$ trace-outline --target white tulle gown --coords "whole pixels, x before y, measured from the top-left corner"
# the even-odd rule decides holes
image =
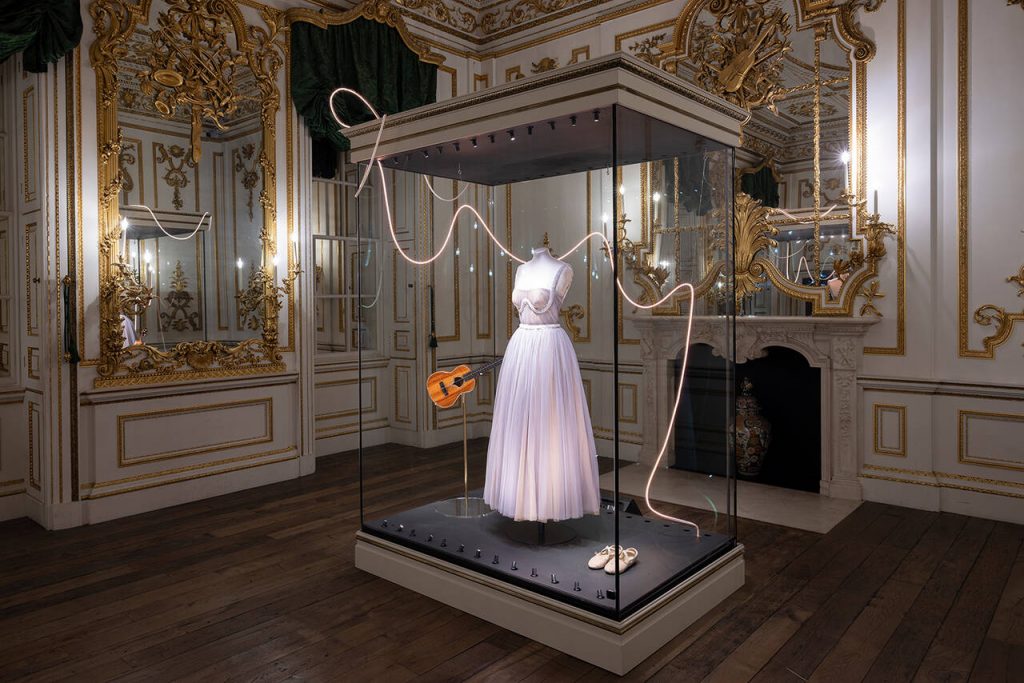
[[[519,521],[554,521],[577,518],[600,511],[599,473],[592,427],[577,358],[570,339],[559,323],[559,312],[573,275],[570,267],[543,252],[548,264],[537,264],[539,249],[532,261],[518,268],[512,300],[519,312],[520,325],[510,339],[499,373],[488,453],[484,500],[501,514]]]

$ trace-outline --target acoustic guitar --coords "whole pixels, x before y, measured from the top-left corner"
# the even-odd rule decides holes
[[[475,370],[471,370],[469,366],[461,365],[449,371],[438,371],[430,375],[427,380],[426,386],[429,397],[439,408],[448,408],[454,406],[462,395],[472,392],[476,385],[476,378],[501,364],[502,360],[500,358]]]

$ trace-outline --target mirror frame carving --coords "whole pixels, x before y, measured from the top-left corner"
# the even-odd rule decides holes
[[[769,282],[789,297],[811,303],[814,316],[850,317],[863,288],[879,274],[879,262],[887,253],[885,238],[898,234],[892,225],[881,221],[879,215],[868,213],[863,195],[866,184],[866,130],[864,105],[866,98],[866,64],[876,53],[876,45],[863,31],[856,16],[858,11],[875,12],[885,0],[794,0],[800,30],[831,31],[850,49],[851,73],[857,88],[851,95],[849,148],[857,155],[849,182],[850,213],[832,218],[848,218],[858,234],[848,240],[854,246],[849,261],[836,263],[836,272],[850,276],[839,291],[839,302],[829,302],[825,285],[802,285],[791,282],[766,256],[784,220],[738,189],[738,174],[734,205],[735,253],[735,293],[738,301]],[[744,0],[690,0],[676,19],[672,39],[658,46],[646,59],[669,72],[676,73],[676,64],[687,60],[696,61],[688,52],[694,27],[701,12],[706,9],[716,14],[727,14],[745,4]],[[696,297],[707,295],[726,268],[723,262],[710,263],[707,274],[695,287]],[[654,315],[678,315],[682,310],[687,294],[653,311]],[[816,178],[813,192],[820,192],[820,178]],[[654,245],[644,245],[652,252]],[[766,101],[763,106],[774,106]]]
[[[261,336],[233,344],[207,340],[180,342],[165,352],[147,344],[123,348],[121,313],[130,314],[146,307],[153,294],[121,260],[117,249],[121,236],[119,199],[124,179],[118,160],[122,147],[118,116],[118,61],[127,55],[128,41],[138,25],[149,25],[152,0],[93,0],[88,7],[96,37],[89,51],[97,82],[97,141],[100,349],[95,386],[131,385],[201,378],[280,372],[286,370],[279,344],[279,314],[286,299],[293,310],[292,286],[299,268],[289,260],[288,273],[278,285],[271,266],[277,251],[276,119],[282,101],[277,77],[287,58],[287,26],[280,11],[261,5],[259,12],[266,26],[248,25],[236,0],[201,0],[201,8],[231,23],[235,52],[243,54],[260,90],[263,151],[258,162],[264,174],[258,200],[264,213],[261,234],[263,264],[254,270],[245,289],[238,296],[239,314],[259,321]]]

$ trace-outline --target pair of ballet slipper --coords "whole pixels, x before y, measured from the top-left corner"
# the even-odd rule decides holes
[[[638,555],[637,549],[632,547],[623,549],[620,545],[616,551],[615,547],[609,545],[594,555],[588,562],[588,567],[595,570],[602,569],[607,573],[612,575],[622,573],[629,569],[636,562]]]

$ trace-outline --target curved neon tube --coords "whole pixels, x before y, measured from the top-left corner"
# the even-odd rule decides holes
[[[151,208],[146,205],[140,204],[135,205],[124,205],[128,208],[138,208],[145,209],[151,215],[152,219],[157,226],[167,237],[180,241],[186,241],[194,237],[201,227],[204,220],[207,220],[209,213],[205,211],[197,226],[188,235],[183,237],[174,235],[170,233],[164,228],[155,215]]]

